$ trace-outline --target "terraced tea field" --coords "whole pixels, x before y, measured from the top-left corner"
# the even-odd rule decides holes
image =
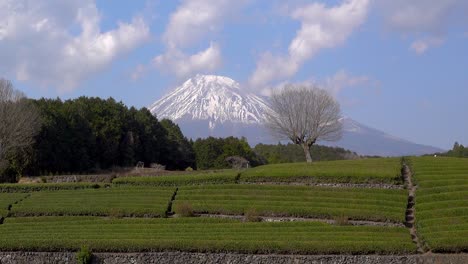
[[[170,202],[176,188],[159,188],[159,189],[143,187],[139,188],[109,188],[74,190],[48,191],[36,192],[32,193],[31,196],[12,208],[11,213],[14,216],[65,216],[69,215],[108,216],[135,216],[158,217],[165,216]]]
[[[256,183],[267,182],[285,182],[314,183],[318,182],[333,183],[368,183],[402,184],[400,159],[394,158],[387,158],[385,159],[345,160],[343,161],[330,161],[316,162],[311,164],[305,163],[283,164],[277,164],[261,166],[248,170],[241,174],[240,182],[252,182]]]
[[[39,217],[41,218],[8,218],[4,224],[0,226],[0,248],[4,250],[14,250],[25,249],[41,251],[74,250],[85,244],[89,245],[94,251],[148,251],[173,250],[207,252],[278,253],[295,253],[306,254],[325,253],[370,254],[413,253],[415,249],[405,228],[346,226],[335,226],[323,223],[308,223],[300,222],[278,223],[245,223],[233,220],[204,218],[160,219],[113,219],[69,217],[62,218]]]
[[[344,216],[353,220],[364,220],[401,222],[405,221],[405,210],[407,199],[407,190],[389,190],[357,188],[332,188],[297,186],[275,186],[238,184],[232,185],[185,186],[179,188],[174,208],[179,203],[190,203],[193,207],[194,211],[198,213],[227,214],[241,215],[251,208],[263,216],[285,216],[332,219],[336,217]]]
[[[0,193],[0,219],[1,219],[7,216],[9,208],[11,205],[24,198],[28,195],[27,194],[21,193]]]
[[[14,250],[37,251],[75,251],[85,244],[93,251],[119,251],[123,252],[154,251],[224,252],[302,254],[411,254],[422,250],[412,241],[411,230],[401,226],[408,217],[405,213],[415,188],[404,189],[401,164],[398,158],[343,161],[269,165],[240,171],[230,170],[161,176],[115,178],[112,184],[78,183],[54,184],[0,184],[0,214],[6,218],[0,225],[0,251]],[[468,160],[430,157],[410,159],[416,191],[416,227],[418,236],[426,247],[423,251],[444,252],[468,252]],[[257,216],[277,216],[282,222],[250,222],[246,212],[254,212]],[[183,204],[198,215],[210,214],[210,217],[178,217]],[[366,221],[348,222],[342,219]],[[225,214],[234,219],[223,218]]]
[[[416,222],[418,233],[422,239],[433,252],[468,252],[468,159],[445,158],[441,157],[429,157],[425,158],[411,158],[412,168],[418,187],[416,194]]]

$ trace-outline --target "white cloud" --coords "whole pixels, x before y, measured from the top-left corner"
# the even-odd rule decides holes
[[[311,79],[299,82],[295,82],[295,84],[308,86],[319,87],[326,90],[337,99],[342,95],[343,91],[347,89],[354,88],[358,89],[365,88],[374,91],[380,87],[380,83],[376,80],[368,76],[364,75],[354,75],[344,70],[340,70],[332,75],[321,79],[311,78]],[[271,88],[266,88],[262,89],[260,93],[265,96],[269,96],[273,90],[279,89],[283,87],[289,82],[284,81],[277,84]],[[340,98],[345,101],[349,98]]]
[[[381,1],[379,4],[385,15],[386,22],[392,29],[403,32],[414,33],[420,33],[429,32],[438,33],[445,30],[448,22],[449,24],[453,14],[457,12],[457,9],[466,7],[466,0],[439,0],[435,1],[419,0],[413,0],[409,1],[405,0],[393,0],[391,1]]]
[[[292,18],[301,21],[301,28],[297,32],[295,37],[289,45],[288,54],[284,56],[275,56],[269,53],[262,54],[258,60],[256,69],[249,81],[251,86],[261,90],[272,81],[276,81],[291,77],[299,70],[303,63],[311,58],[321,50],[327,48],[332,48],[344,43],[354,30],[360,26],[366,19],[369,6],[369,0],[345,0],[340,5],[332,7],[328,7],[320,3],[314,3],[298,8],[291,14]]]
[[[407,35],[416,39],[411,44],[410,49],[414,51],[418,54],[424,54],[429,48],[441,45],[444,41],[445,36],[450,26],[459,22],[466,23],[466,13],[468,13],[468,1],[464,0],[439,0],[435,1],[419,0],[393,0],[391,1],[379,1],[378,4],[384,16],[384,20],[389,28],[404,35]]]
[[[184,47],[189,45],[198,40],[210,32],[215,32],[221,27],[223,22],[245,1],[219,0],[214,1],[210,0],[185,0],[170,17],[170,20],[165,32],[163,38],[166,43],[170,48],[177,47]]]
[[[378,82],[369,77],[364,75],[358,76],[352,75],[344,70],[340,70],[332,76],[325,78],[326,79],[318,84],[318,85],[323,87],[329,91],[333,95],[336,97],[345,89],[353,87],[363,87],[367,86],[376,87],[379,85]]]
[[[442,38],[429,38],[425,39],[417,40],[411,44],[410,49],[414,51],[417,55],[421,55],[425,53],[429,48],[442,45],[444,41]]]
[[[147,67],[144,66],[146,65],[138,64],[135,69],[130,73],[130,78],[134,81],[136,81],[140,79],[145,75],[147,71]]]
[[[165,53],[154,58],[154,62],[159,69],[163,71],[172,73],[181,78],[189,76],[195,73],[206,73],[214,71],[221,65],[222,58],[220,46],[212,41],[208,48],[195,54],[189,55],[185,54],[182,49],[190,46],[199,41],[208,34],[218,31],[222,26],[224,21],[235,14],[237,10],[247,2],[246,0],[237,1],[225,0],[219,0],[215,1],[209,0],[184,0],[181,4],[171,16],[167,27],[163,36],[163,40],[167,48]]]
[[[176,49],[169,50],[165,54],[157,56],[154,60],[155,65],[163,72],[167,72],[174,73],[178,77],[182,78],[191,75],[195,73],[208,73],[213,71],[217,69],[222,63],[221,52],[219,46],[215,43],[211,43],[207,49],[192,55],[187,55],[180,51]]]
[[[16,76],[17,80],[33,82],[48,87],[53,87],[62,92],[71,91],[82,81],[109,65],[117,57],[133,49],[146,40],[149,35],[149,28],[141,18],[136,17],[129,23],[119,22],[117,28],[106,32],[101,32],[99,24],[100,15],[93,0],[50,1],[40,0],[29,1],[25,0],[2,0],[0,4],[0,55],[2,59],[0,66],[1,71]]]

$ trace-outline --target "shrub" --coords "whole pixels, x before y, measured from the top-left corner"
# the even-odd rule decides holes
[[[192,217],[194,214],[192,204],[188,202],[180,202],[182,203],[177,203],[175,206],[175,211],[179,216],[186,217]]]
[[[262,220],[258,212],[255,208],[249,208],[251,209],[247,209],[244,213],[244,221],[249,222],[261,222]]]
[[[109,213],[109,217],[112,218],[120,218],[124,217],[125,214],[124,213],[121,209],[115,208],[111,208],[113,209],[110,209]]]
[[[339,225],[341,226],[348,225],[349,223],[349,218],[346,216],[344,215],[334,216],[335,225]]]
[[[81,264],[87,264],[91,263],[92,254],[88,247],[86,246],[82,246],[80,250],[77,252],[76,257],[78,263]]]

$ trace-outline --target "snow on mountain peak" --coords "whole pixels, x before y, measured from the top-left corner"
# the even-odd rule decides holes
[[[254,94],[240,89],[240,84],[228,77],[212,75],[198,75],[186,81],[180,86],[153,104],[149,107],[150,111],[159,118],[168,118],[174,120],[186,119],[193,120],[208,120],[210,125],[210,129],[214,129],[217,123],[223,123],[228,122],[250,124],[258,124],[262,123],[265,117],[265,112],[268,106],[264,100]]]

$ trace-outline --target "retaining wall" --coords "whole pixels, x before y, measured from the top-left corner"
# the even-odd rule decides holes
[[[159,252],[155,253],[94,253],[92,263],[107,264],[120,264],[127,263],[138,264],[142,263],[175,264],[204,263],[204,264],[227,263],[231,264],[250,263],[260,264],[261,263],[276,263],[285,264],[289,263],[300,264],[304,263],[317,264],[378,264],[382,263],[399,264],[436,264],[440,263],[463,264],[468,263],[468,254],[441,255],[437,254],[429,255],[386,256],[372,255],[360,255],[356,256],[350,255],[262,255],[240,254],[202,253],[170,252]],[[0,252],[0,264],[14,264],[18,263],[39,264],[76,264],[75,252]]]

